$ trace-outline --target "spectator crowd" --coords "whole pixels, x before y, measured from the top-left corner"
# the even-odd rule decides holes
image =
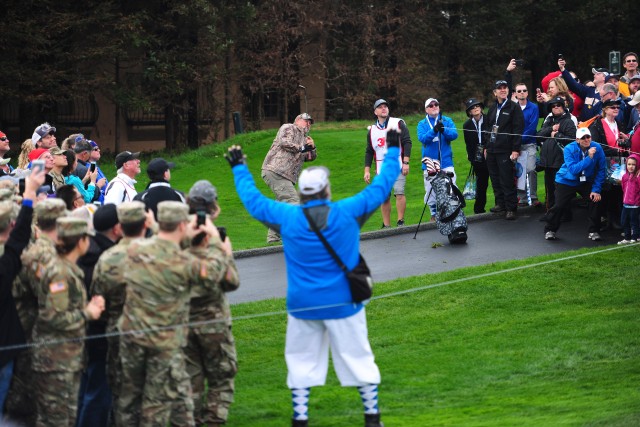
[[[0,413],[7,422],[27,426],[225,425],[233,398],[237,361],[227,294],[240,286],[229,237],[213,224],[220,213],[216,188],[206,180],[197,181],[186,195],[171,187],[171,172],[175,164],[159,157],[151,160],[145,169],[152,183],[138,193],[135,179],[141,172],[140,152],[122,151],[115,156],[116,176],[107,178],[100,167],[100,145],[77,132],[58,144],[55,127],[43,122],[21,146],[15,169],[10,165],[8,136],[0,131],[0,253],[4,269],[0,276]],[[492,185],[495,200],[489,211],[516,221],[518,207],[533,206],[544,208],[544,239],[555,241],[562,222],[572,220],[571,204],[577,193],[588,208],[588,239],[599,240],[603,226],[622,230],[622,245],[640,240],[640,104],[638,55],[630,51],[621,58],[626,73],[617,76],[604,68],[593,68],[589,81],[581,81],[563,57],[558,57],[558,70],[545,75],[534,95],[526,83],[512,81],[519,62],[511,59],[504,74],[494,82],[491,102],[469,97],[464,103],[468,118],[462,127],[467,156],[476,180],[474,214],[487,212],[487,186]],[[366,320],[362,304],[304,314],[309,307],[331,294],[330,304],[342,303],[347,293],[332,290],[302,298],[294,289],[306,289],[307,261],[341,278],[331,282],[325,277],[309,278],[320,286],[347,286],[342,273],[294,204],[309,212],[351,269],[357,260],[359,226],[381,205],[383,228],[392,226],[390,192],[395,197],[398,227],[405,225],[405,189],[413,146],[405,121],[391,116],[388,102],[381,98],[373,103],[374,124],[367,129],[363,176],[369,190],[342,202],[330,202],[329,171],[324,168],[302,168],[303,163],[317,160],[316,144],[308,134],[314,120],[305,112],[279,130],[261,168],[261,176],[282,204],[258,196],[239,147],[232,147],[229,156],[241,198],[253,216],[266,223],[268,243],[289,242],[289,284],[288,307],[294,309],[288,320],[286,357],[294,405],[293,426],[306,426],[309,387],[323,385],[326,366],[306,369],[309,348],[327,352],[321,331],[335,329],[331,344],[336,366],[341,383],[359,388],[365,408],[365,426],[381,426],[377,397],[379,376],[366,335]],[[425,117],[416,128],[421,151],[426,206],[433,221],[438,212],[428,173],[434,161],[455,179],[452,144],[459,136],[453,120],[441,113],[439,100],[429,96],[424,105]],[[545,202],[538,199],[538,173],[544,171]],[[348,345],[344,330],[355,330],[357,354]],[[342,243],[345,235],[352,236],[351,243]]]

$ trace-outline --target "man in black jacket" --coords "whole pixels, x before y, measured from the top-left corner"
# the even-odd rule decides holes
[[[514,220],[517,207],[517,195],[514,174],[514,166],[520,151],[522,134],[524,130],[524,117],[521,109],[517,103],[509,100],[509,88],[506,80],[497,80],[494,87],[495,104],[490,107],[486,119],[488,132],[484,134],[487,154],[486,158],[495,198],[495,206],[489,210],[495,213],[506,212],[506,220]]]
[[[162,201],[178,201],[186,204],[186,200],[182,192],[176,190],[171,187],[169,182],[171,178],[171,169],[175,167],[175,163],[169,162],[162,158],[154,158],[149,163],[147,169],[147,173],[151,181],[145,191],[136,195],[134,199],[144,202],[147,208],[152,210],[157,221],[157,205]]]
[[[16,221],[12,221],[14,205],[13,201],[0,202],[0,241],[3,245],[0,260],[1,267],[0,272],[0,348],[22,345],[26,342],[23,329],[16,308],[12,293],[12,285],[22,266],[20,256],[30,241],[33,207],[37,202],[36,191],[44,182],[45,172],[42,170],[25,178],[25,188],[22,205]],[[21,349],[0,350],[0,421],[2,417],[2,410],[11,378],[13,366],[13,359],[20,350]]]
[[[78,411],[76,426],[104,427],[108,425],[109,417],[112,401],[111,392],[108,385],[106,372],[107,350],[107,338],[95,338],[87,341],[85,345],[87,351],[88,361],[87,366],[82,376],[79,394]],[[117,217],[116,204],[105,204],[94,213],[93,224],[97,235],[90,237],[90,246],[86,254],[78,259],[78,266],[83,270],[85,288],[89,296],[94,269],[101,254],[116,244],[122,236],[122,231]],[[106,321],[100,320],[89,323],[87,330],[88,336],[105,334],[106,330]]]

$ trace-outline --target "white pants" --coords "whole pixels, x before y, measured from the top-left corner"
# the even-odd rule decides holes
[[[432,216],[435,215],[436,199],[435,192],[431,191],[432,188],[427,171],[428,170],[423,170],[423,176],[424,186],[425,190],[424,203],[428,203],[430,208],[430,212]],[[440,169],[446,172],[453,172],[452,183],[457,187],[456,180],[456,176],[455,171],[453,166]]]
[[[374,356],[368,338],[365,308],[348,318],[321,320],[307,320],[295,318],[289,314],[288,319],[286,338],[285,357],[288,370],[287,385],[290,389],[311,387],[324,385],[326,381],[330,347],[335,371],[342,386],[361,386],[380,383],[380,372],[374,361]]]

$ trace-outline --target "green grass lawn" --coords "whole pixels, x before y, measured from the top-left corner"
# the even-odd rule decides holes
[[[172,186],[186,192],[197,179],[209,179],[218,189],[222,212],[216,225],[226,226],[235,250],[266,246],[266,228],[248,215],[235,192],[232,174],[228,165],[222,156],[230,144],[240,144],[247,155],[249,167],[259,188],[268,197],[274,196],[259,176],[263,160],[274,139],[277,129],[262,131],[237,136],[228,141],[170,157],[178,164],[172,172]],[[318,146],[318,159],[311,164],[320,164],[330,167],[333,199],[338,200],[352,195],[366,187],[363,178],[367,127],[372,121],[318,123],[312,128],[311,135]],[[424,116],[404,117],[412,136],[413,146],[410,169],[406,186],[407,207],[405,215],[406,224],[417,224],[423,208],[424,189],[421,166],[421,146],[416,135],[416,125]],[[454,159],[458,185],[462,188],[470,168],[467,160],[461,124],[467,119],[463,112],[450,114],[458,129],[459,137],[453,143]],[[148,182],[145,171],[150,155],[144,155],[142,165],[143,173],[139,176],[137,188],[141,192]],[[375,213],[362,230],[369,231],[379,229],[382,222],[380,213]],[[111,161],[105,158],[101,165],[110,179],[116,174]],[[538,195],[544,201],[544,184],[540,174]],[[489,187],[487,209],[493,206],[493,192]],[[464,211],[469,215],[473,213],[473,200]],[[395,205],[392,201],[392,224],[396,221]],[[159,156],[164,154],[158,153],[152,156]]]
[[[404,279],[377,284],[376,299],[367,307],[370,339],[381,371],[380,405],[386,426],[640,426],[640,296],[634,260],[640,253],[640,245],[557,254]],[[231,426],[287,426],[292,412],[283,353],[286,318],[282,299],[233,306],[235,331],[240,369],[236,383],[236,397],[229,420]],[[336,427],[362,425],[362,410],[358,392],[352,388],[341,388],[331,368],[328,385],[312,389],[310,404],[310,426]],[[560,257],[566,258],[558,262],[544,263]]]

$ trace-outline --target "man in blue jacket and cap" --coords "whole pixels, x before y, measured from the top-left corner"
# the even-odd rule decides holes
[[[579,128],[576,133],[576,141],[569,144],[564,148],[564,162],[556,175],[555,203],[548,213],[547,224],[545,228],[545,240],[557,240],[556,233],[560,226],[562,215],[565,209],[570,209],[570,203],[577,192],[583,199],[588,201],[589,222],[588,239],[595,241],[601,240],[599,233],[601,225],[601,219],[598,211],[602,188],[606,175],[606,162],[604,152],[599,143],[592,141],[590,132],[588,128]]]
[[[296,205],[275,201],[264,196],[256,187],[239,146],[230,146],[227,159],[232,167],[237,191],[245,207],[253,217],[279,232],[282,237],[287,275],[287,307],[288,313],[285,354],[288,371],[287,384],[292,391],[293,411],[292,427],[306,427],[308,423],[308,402],[311,387],[325,385],[330,350],[337,377],[343,386],[357,387],[364,405],[365,427],[382,427],[378,405],[378,388],[380,376],[368,338],[364,304],[353,300],[346,275],[310,225],[311,220],[350,272],[359,262],[360,228],[376,209],[386,200],[393,185],[401,172],[399,159],[400,129],[389,128],[386,136],[387,152],[378,173],[369,186],[354,196],[336,202],[332,202],[328,168],[322,167],[310,167],[301,172],[298,183],[301,204]]]

